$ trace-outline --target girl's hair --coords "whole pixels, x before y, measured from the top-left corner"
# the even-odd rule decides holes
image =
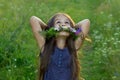
[[[44,80],[44,76],[45,72],[47,69],[48,65],[50,61],[50,56],[53,52],[56,45],[55,38],[53,37],[54,38],[47,39],[45,40],[44,49],[42,53],[42,57],[40,59],[39,75],[39,80]],[[71,63],[72,75],[71,74],[72,78],[71,80],[78,80],[79,76],[80,67],[79,66],[79,61],[77,57],[77,54],[74,43],[74,39],[70,36],[67,38],[66,45],[67,46],[70,53],[72,59]],[[48,29],[54,26],[55,18],[59,15],[63,15],[69,19],[71,27],[74,27],[75,25],[73,20],[72,20],[70,16],[64,13],[58,13],[54,15],[49,21],[47,25],[48,25],[46,29]]]

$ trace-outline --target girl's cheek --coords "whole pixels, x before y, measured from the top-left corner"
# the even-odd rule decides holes
[[[57,27],[56,23],[54,26],[55,27]]]
[[[67,25],[67,27],[72,27],[69,25]]]
[[[53,26],[57,28],[60,26],[58,25]]]

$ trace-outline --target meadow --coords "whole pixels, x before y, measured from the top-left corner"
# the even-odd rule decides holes
[[[38,61],[39,57],[38,56],[40,51],[34,37],[29,23],[30,17],[34,15],[35,16],[39,17],[46,23],[55,13],[62,12],[69,14],[75,22],[76,23],[81,20],[86,19],[90,19],[91,23],[89,34],[89,38],[93,41],[91,42],[85,41],[84,44],[79,52],[79,57],[81,65],[81,77],[82,77],[86,80],[120,80],[120,27],[120,0],[0,0],[0,80],[35,80],[37,76]]]

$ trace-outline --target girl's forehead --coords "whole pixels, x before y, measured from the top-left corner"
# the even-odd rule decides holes
[[[69,20],[65,15],[57,15],[55,19],[56,20],[60,19],[64,19]]]

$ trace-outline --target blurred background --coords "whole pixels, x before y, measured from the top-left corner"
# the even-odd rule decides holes
[[[69,14],[75,22],[75,23],[79,22],[79,21],[87,18],[90,19],[91,23],[89,35],[90,39],[91,38],[92,42],[85,41],[84,44],[79,52],[79,57],[81,65],[81,77],[82,77],[86,80],[120,80],[120,0],[0,0],[0,80],[35,80],[37,75],[38,60],[38,56],[40,51],[35,40],[29,23],[30,17],[34,15],[40,18],[41,18],[46,24],[52,15],[53,16],[55,13],[62,12]]]

